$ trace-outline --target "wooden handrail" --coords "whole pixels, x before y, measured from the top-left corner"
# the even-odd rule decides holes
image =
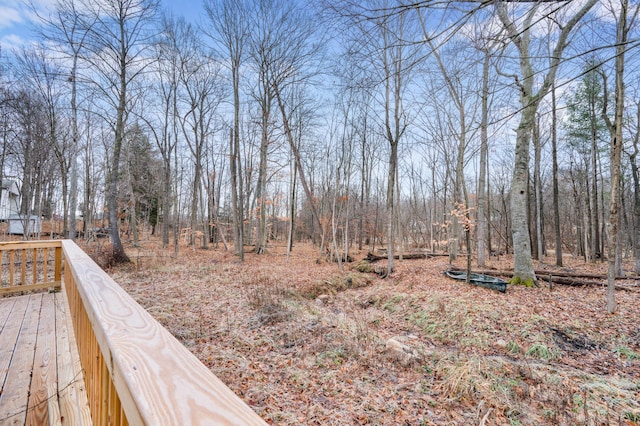
[[[0,294],[21,292],[47,288],[60,289],[62,272],[62,244],[60,240],[45,241],[0,242]]]
[[[72,318],[94,425],[266,425],[264,421],[136,302],[85,253],[72,241],[64,240],[60,243],[64,254],[64,283]]]

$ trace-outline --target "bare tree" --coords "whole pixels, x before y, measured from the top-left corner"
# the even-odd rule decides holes
[[[46,138],[49,148],[45,152],[53,152],[57,161],[61,178],[63,213],[63,234],[67,236],[68,228],[69,173],[73,156],[69,155],[71,148],[70,141],[63,129],[66,122],[61,106],[62,98],[62,90],[60,78],[63,74],[59,66],[52,59],[47,57],[45,47],[41,45],[23,49],[17,59],[17,70],[19,79],[26,89],[31,91],[41,102],[42,112],[46,121]],[[38,154],[28,156],[40,158],[42,147],[38,147]],[[32,183],[37,186],[43,183],[38,180]]]
[[[274,55],[278,54],[277,46],[282,36],[281,32],[287,29],[282,23],[292,5],[278,0],[261,0],[256,3],[252,16],[253,20],[249,53],[257,79],[252,95],[257,103],[260,113],[259,123],[260,133],[259,166],[256,187],[257,215],[255,252],[261,254],[265,251],[267,239],[267,213],[266,209],[267,189],[267,165],[269,147],[272,142],[273,112],[275,94],[271,82],[273,78]]]
[[[70,165],[70,181],[68,209],[69,221],[69,239],[75,239],[76,233],[77,192],[78,188],[78,166],[77,159],[79,152],[79,129],[77,93],[78,89],[78,70],[80,54],[89,30],[92,24],[89,19],[80,11],[76,0],[58,0],[49,16],[39,16],[44,25],[43,34],[45,40],[51,41],[58,47],[64,56],[71,59],[71,69],[67,80],[71,87],[70,99],[72,135],[71,146],[67,154]],[[36,13],[39,8],[31,6]],[[65,210],[65,230],[67,212]]]
[[[203,248],[207,248],[209,237],[209,228],[207,215],[203,213],[206,207],[202,202],[203,184],[203,162],[206,156],[205,152],[207,139],[211,137],[214,114],[224,95],[220,85],[218,69],[214,62],[204,51],[204,47],[189,24],[179,21],[176,31],[180,83],[178,101],[181,112],[179,118],[182,134],[189,148],[193,162],[193,173],[191,207],[191,244],[195,249],[196,243],[196,236],[200,228],[198,218],[202,216],[204,220],[202,229],[199,233],[203,235],[201,244]]]
[[[36,93],[20,89],[12,92],[8,101],[10,112],[9,119],[11,123],[10,133],[4,142],[9,144],[7,152],[8,156],[3,162],[14,170],[21,182],[19,212],[23,225],[25,239],[29,238],[28,231],[32,214],[40,216],[45,213],[50,217],[51,205],[43,206],[44,202],[48,201],[46,196],[47,186],[51,184],[53,168],[54,164],[50,136],[50,112],[44,100]],[[25,88],[30,86],[26,81]]]
[[[84,27],[88,32],[85,55],[83,59],[89,63],[94,74],[91,85],[104,103],[104,117],[112,117],[109,121],[113,134],[113,140],[106,201],[108,210],[113,259],[117,263],[129,261],[120,238],[117,196],[120,171],[121,154],[128,117],[133,104],[133,97],[131,91],[135,82],[141,77],[151,62],[153,57],[149,52],[154,34],[153,25],[158,6],[157,0],[107,0],[99,2],[93,2],[86,0],[83,4],[87,19]]]
[[[317,74],[316,63],[320,47],[321,35],[316,33],[317,25],[305,9],[296,6],[287,8],[283,14],[279,16],[274,34],[270,64],[269,83],[279,110],[285,138],[291,151],[297,176],[304,190],[307,202],[310,208],[313,222],[320,232],[321,237],[320,252],[324,250],[325,229],[322,223],[312,184],[303,166],[303,159],[301,153],[301,145],[302,133],[307,127],[302,125],[301,119],[309,120],[307,106],[309,102],[307,90],[310,79]]]
[[[610,164],[611,182],[609,208],[608,239],[607,311],[613,314],[616,310],[615,291],[615,280],[617,273],[616,262],[619,258],[617,248],[619,244],[620,206],[621,158],[623,143],[623,136],[625,96],[625,85],[624,81],[625,69],[625,56],[629,32],[634,26],[640,10],[640,4],[630,5],[628,0],[620,0],[617,16],[615,62],[615,112],[613,121],[606,115],[606,104],[602,113],[611,134],[610,157]],[[613,0],[609,5],[614,16],[616,14]]]
[[[450,248],[449,252],[451,260],[455,260],[457,256],[459,233],[459,220],[463,220],[466,240],[468,269],[470,269],[471,254],[470,239],[470,227],[469,203],[464,175],[465,161],[465,155],[471,134],[471,126],[473,121],[473,116],[469,116],[468,109],[473,110],[467,106],[468,100],[473,89],[469,89],[469,83],[464,83],[465,77],[461,77],[461,69],[446,68],[439,52],[429,34],[421,17],[422,27],[443,79],[449,96],[452,100],[456,110],[458,122],[450,125],[457,139],[457,154],[455,162],[454,193],[454,213],[451,218],[452,223]],[[464,67],[464,60],[449,61],[456,64],[460,67]],[[462,46],[454,46],[453,50],[460,53]]]
[[[488,124],[490,85],[489,75],[491,55],[491,46],[482,46],[483,57],[482,66],[481,116],[480,125],[480,143],[481,141],[480,153],[478,187],[477,204],[477,227],[476,231],[477,239],[477,262],[479,267],[484,267],[487,250],[488,228],[488,223],[487,216],[489,213],[487,206],[487,181],[488,159],[489,148],[488,145]]]
[[[516,133],[515,159],[511,187],[511,209],[514,257],[514,281],[532,283],[536,281],[532,260],[527,212],[527,190],[529,169],[530,139],[538,106],[551,87],[564,51],[569,41],[569,36],[582,17],[596,4],[598,0],[589,0],[560,28],[547,71],[544,75],[541,86],[534,86],[536,74],[533,67],[531,49],[531,40],[534,20],[540,8],[539,4],[532,5],[522,18],[520,29],[507,10],[507,6],[501,2],[496,3],[496,10],[511,42],[518,51],[520,74],[515,80],[519,90],[521,107],[520,120]]]
[[[218,2],[214,0],[205,0],[205,8],[212,27],[208,33],[214,41],[220,44],[224,50],[223,55],[226,59],[231,73],[233,100],[233,124],[230,130],[229,147],[231,181],[234,236],[234,251],[244,261],[244,216],[242,163],[240,141],[240,77],[241,67],[245,57],[244,49],[246,45],[250,22],[247,18],[248,7],[245,0],[222,0]]]

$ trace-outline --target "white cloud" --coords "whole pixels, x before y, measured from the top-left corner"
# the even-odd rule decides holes
[[[5,29],[3,28],[10,27],[17,23],[21,23],[24,21],[18,8],[4,6],[0,6],[0,30]]]
[[[0,37],[0,48],[2,49],[3,55],[8,51],[17,49],[29,43],[29,42],[20,36],[15,34],[7,34],[9,35],[4,35]]]
[[[32,37],[31,30],[32,30],[31,23],[35,21],[37,17],[30,5],[26,1],[20,0],[0,0],[1,3],[0,8],[0,46],[4,52],[24,45],[29,43]],[[54,0],[32,0],[32,4],[39,10],[44,12],[47,7],[51,5]]]

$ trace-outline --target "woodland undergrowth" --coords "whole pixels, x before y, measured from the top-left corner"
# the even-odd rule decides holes
[[[616,293],[619,309],[615,315],[606,314],[605,287],[540,286],[534,289],[511,285],[504,294],[450,280],[443,275],[449,261],[444,257],[398,261],[396,272],[384,279],[346,264],[342,272],[336,264],[318,263],[314,247],[298,245],[287,262],[283,247],[272,247],[263,255],[247,254],[244,264],[224,250],[193,250],[183,247],[177,257],[149,242],[142,248],[128,250],[134,264],[110,269],[109,273],[146,309],[233,390],[269,423],[283,425],[313,424],[324,425],[376,424],[439,425],[636,425],[640,420],[640,288],[630,281],[629,290]],[[606,269],[605,263],[589,264],[568,257],[566,270],[599,273]],[[392,338],[410,349],[410,356],[399,358],[388,350]],[[509,269],[510,258],[493,259],[490,268]],[[367,253],[351,253],[357,261]]]

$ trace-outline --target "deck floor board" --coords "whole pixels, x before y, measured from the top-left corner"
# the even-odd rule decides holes
[[[37,335],[37,329],[42,299],[42,294],[34,294],[29,296],[28,305],[24,316],[21,322],[19,334],[11,359],[9,368],[4,387],[0,396],[0,422],[4,425],[20,425],[25,424],[26,412],[30,389]]]
[[[16,344],[29,298],[14,298],[16,303],[3,303],[0,307],[7,310],[7,319],[0,335],[0,389],[4,389],[5,382]]]
[[[54,417],[59,417],[59,410],[52,408],[54,412],[49,413],[49,402],[56,397],[57,390],[56,351],[55,324],[55,303],[43,303],[41,308],[39,322],[37,330],[37,336],[33,366],[27,415],[27,424],[42,425],[49,423],[50,414]]]
[[[0,333],[1,333],[9,317],[13,307],[16,301],[16,298],[4,298],[0,300]]]
[[[77,356],[69,325],[64,293],[37,293],[0,299],[0,425],[91,425],[87,404],[82,375],[78,373]]]

